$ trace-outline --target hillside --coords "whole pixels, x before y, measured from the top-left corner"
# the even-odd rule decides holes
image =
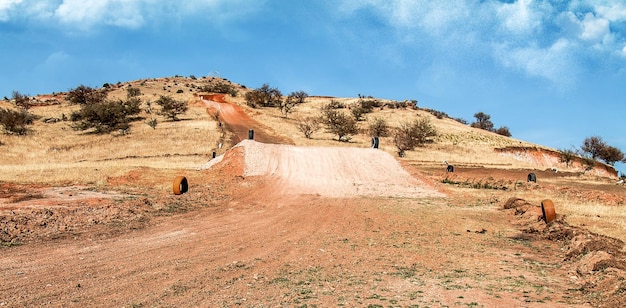
[[[344,113],[359,102],[359,98],[310,97],[286,117],[276,108],[249,108],[242,95],[250,89],[222,78],[178,76],[109,84],[109,99],[125,99],[129,88],[139,88],[142,109],[139,120],[131,123],[131,130],[100,135],[73,130],[67,118],[80,107],[65,102],[65,92],[39,96],[30,111],[38,117],[27,136],[0,135],[0,251],[3,277],[13,277],[0,283],[0,306],[58,305],[63,306],[205,306],[209,303],[224,306],[492,306],[559,307],[590,306],[621,307],[626,305],[625,192],[611,167],[601,164],[586,173],[580,160],[566,166],[554,149],[476,129],[423,108],[398,107],[400,102],[385,100],[366,119],[381,118],[394,127],[405,121],[428,118],[439,133],[433,142],[398,157],[391,137],[380,138],[380,149],[371,149],[371,138],[365,131],[367,120],[358,123],[362,131],[347,142],[338,142],[336,136],[321,130],[308,139],[295,127],[300,118],[318,115],[322,106],[334,101],[345,105]],[[190,109],[175,122],[158,115],[154,103],[162,94],[187,102]],[[541,220],[541,200],[554,200],[558,219],[548,224]],[[172,195],[172,180],[181,174],[189,180],[189,193]],[[225,83],[238,92],[236,96],[206,92],[207,87]],[[527,174],[536,173],[537,182],[527,182]],[[444,161],[456,167],[448,173]],[[254,140],[247,140],[250,129],[254,130]],[[0,107],[11,107],[10,102],[2,101]],[[156,126],[147,125],[154,118]]]

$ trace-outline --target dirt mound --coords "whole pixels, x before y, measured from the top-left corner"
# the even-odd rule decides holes
[[[333,198],[365,196],[418,198],[423,197],[445,197],[442,193],[413,177],[388,153],[370,148],[296,147],[298,146],[259,143],[252,140],[244,140],[222,157],[217,158],[200,168],[208,168],[215,167],[230,172],[241,170],[241,176],[246,177],[254,176],[267,177],[272,184],[268,185],[274,194],[287,195],[295,195],[310,194]]]
[[[517,217],[517,225],[521,226],[523,234],[518,237],[537,240],[544,239],[560,243],[562,250],[558,254],[561,259],[559,266],[567,268],[571,281],[580,287],[576,290],[589,296],[591,303],[595,306],[602,304],[603,307],[626,307],[626,252],[624,252],[624,242],[618,239],[600,235],[579,227],[569,225],[562,216],[557,216],[556,220],[548,224],[543,223],[541,207],[537,205],[533,205],[522,199],[513,197],[507,200],[501,207]]]

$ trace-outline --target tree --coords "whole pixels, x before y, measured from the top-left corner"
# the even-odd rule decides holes
[[[438,134],[436,128],[433,126],[428,118],[418,119],[411,123],[407,122],[402,122],[399,127],[395,129],[394,138],[394,143],[397,148],[399,157],[402,157],[406,151],[412,150],[416,147],[432,141],[432,138]]]
[[[612,166],[617,162],[621,161],[624,162],[626,161],[625,158],[624,153],[616,147],[606,145],[599,153],[599,158],[603,160],[608,164]]]
[[[490,121],[490,115],[486,114],[482,112],[479,112],[473,115],[476,118],[476,122],[472,122],[471,127],[473,127],[478,128],[490,131],[493,131],[494,124]]]
[[[301,91],[296,91],[298,92],[293,92],[289,94],[285,100],[278,100],[279,108],[282,114],[286,117],[288,117],[288,114],[292,112],[294,108],[298,105],[303,103],[308,96],[307,92]]]
[[[291,96],[288,96],[285,100],[281,100],[279,108],[282,114],[287,118],[289,113],[291,113],[296,106],[297,106],[297,102],[295,98]]]
[[[17,91],[13,91],[12,93],[12,97],[16,106],[27,110],[30,109],[31,105],[31,100],[29,96],[27,95],[21,94],[21,93]]]
[[[7,134],[25,135],[28,131],[27,125],[32,125],[36,117],[25,109],[21,108],[17,111],[13,110],[0,108],[0,125],[2,125],[4,129],[4,133]]]
[[[158,114],[166,117],[174,121],[179,121],[178,115],[186,113],[188,109],[187,103],[183,101],[178,101],[168,96],[161,96],[155,103],[162,107]]]
[[[389,127],[387,123],[384,119],[377,117],[375,118],[369,122],[369,127],[368,129],[371,135],[375,137],[387,137],[389,134]]]
[[[305,102],[305,99],[309,97],[309,96],[306,92],[302,91],[297,91],[289,94],[289,97],[291,97],[295,100],[296,104],[301,104]]]
[[[306,118],[299,119],[296,123],[296,125],[299,131],[303,133],[307,139],[311,139],[313,133],[317,132],[321,127],[320,121],[320,117],[304,117]]]
[[[510,132],[508,127],[504,126],[501,127],[495,130],[495,133],[503,136],[510,137],[512,136]]]
[[[584,153],[588,153],[591,157],[594,160],[599,157],[601,153],[606,146],[606,144],[601,137],[597,136],[593,136],[591,137],[587,137],[583,142],[583,146],[582,144],[581,149]]]
[[[106,89],[101,90],[89,87],[84,85],[81,85],[69,91],[66,98],[71,104],[82,105],[88,104],[92,104],[104,102],[108,94]]]
[[[282,94],[279,90],[275,88],[270,88],[269,84],[265,84],[261,87],[246,93],[245,98],[247,105],[248,105],[254,108],[261,107],[272,107],[281,106],[282,98]]]
[[[73,127],[78,130],[85,130],[94,129],[95,133],[100,134],[109,133],[118,130],[127,131],[130,127],[130,122],[136,119],[132,116],[139,114],[140,110],[140,101],[136,99],[130,99],[125,101],[121,100],[117,101],[112,101],[106,100],[102,102],[85,104],[82,105],[80,110],[71,114],[71,120],[76,123]]]
[[[347,142],[351,139],[350,135],[354,135],[358,132],[358,128],[357,123],[355,119],[336,109],[328,108],[323,108],[322,113],[322,118],[328,132],[338,135],[338,140]]]

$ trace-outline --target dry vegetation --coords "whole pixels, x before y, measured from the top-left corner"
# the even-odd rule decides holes
[[[278,108],[249,108],[242,97],[248,89],[220,78],[171,77],[141,80],[111,85],[110,98],[125,98],[129,87],[141,89],[142,120],[132,123],[129,133],[94,134],[73,130],[69,121],[45,121],[65,118],[79,107],[66,103],[63,93],[37,96],[39,103],[29,110],[39,117],[26,136],[0,135],[0,184],[16,185],[14,190],[0,191],[0,201],[40,199],[46,194],[32,187],[86,187],[92,191],[129,190],[132,197],[112,196],[123,199],[106,207],[120,207],[119,213],[100,218],[108,223],[119,224],[128,219],[133,229],[146,222],[146,216],[189,210],[197,203],[207,206],[226,200],[239,190],[226,192],[226,186],[245,187],[242,176],[216,180],[200,170],[193,174],[202,180],[213,180],[212,185],[194,184],[195,194],[175,199],[170,195],[171,179],[178,174],[195,170],[209,161],[213,152],[223,153],[232,146],[215,117],[198,98],[201,87],[219,82],[231,84],[240,95],[224,97],[231,103],[238,105],[272,134],[282,136],[299,146],[370,147],[371,138],[365,131],[368,119],[382,118],[393,128],[403,122],[429,118],[439,133],[434,142],[407,152],[399,161],[413,176],[449,195],[446,200],[425,200],[422,210],[411,201],[391,198],[379,204],[375,199],[362,202],[375,212],[391,211],[397,221],[381,216],[373,227],[366,221],[363,233],[332,240],[315,233],[328,246],[344,251],[352,263],[341,279],[361,285],[402,278],[407,285],[425,287],[427,278],[434,284],[431,293],[442,291],[468,306],[479,306],[474,302],[464,298],[458,289],[472,289],[471,284],[486,285],[486,297],[519,291],[538,303],[553,303],[538,281],[554,284],[541,269],[539,277],[525,277],[522,270],[493,284],[484,278],[489,259],[482,260],[469,273],[463,268],[465,255],[449,247],[437,246],[442,236],[452,244],[464,234],[478,242],[473,247],[495,259],[498,255],[498,245],[505,241],[511,260],[519,256],[514,251],[520,242],[529,249],[524,254],[538,253],[550,257],[554,247],[533,247],[527,238],[514,238],[512,229],[495,220],[493,213],[511,198],[521,198],[534,205],[549,197],[556,205],[560,223],[572,228],[582,228],[626,242],[625,187],[616,185],[617,179],[599,171],[583,174],[579,166],[566,166],[555,157],[545,160],[531,159],[528,153],[500,153],[493,149],[507,147],[548,148],[471,127],[448,118],[439,119],[426,110],[418,108],[376,108],[359,123],[362,131],[347,142],[339,142],[336,135],[320,130],[307,139],[296,127],[298,119],[320,115],[321,108],[332,101],[342,102],[349,108],[359,103],[357,98],[310,97],[285,117]],[[436,258],[439,250],[459,258],[448,262],[459,269],[441,267],[441,273],[413,264],[389,264],[390,272],[376,272],[371,275],[359,270],[364,257],[355,252],[355,247],[375,248],[371,228],[382,230],[386,262],[396,262],[390,251],[408,247],[402,257],[410,259],[415,252]],[[266,284],[281,291],[288,287],[296,291],[297,300],[288,303],[307,303],[303,299],[314,286],[328,283],[322,267],[297,268],[297,260],[291,264],[278,264],[280,272]],[[188,102],[190,108],[177,122],[147,111],[147,102],[155,102],[163,94]],[[224,283],[246,289],[242,278],[234,274],[277,261],[268,255],[240,266],[235,262],[214,270],[230,280]],[[251,196],[232,206],[245,208],[247,224],[255,225],[257,215],[271,226],[283,210],[254,210],[238,203],[248,202],[253,205],[260,203]],[[417,215],[437,227],[424,234],[415,234],[409,215]],[[412,241],[427,235],[432,252],[407,241],[394,229],[402,221],[404,234],[411,234]],[[527,236],[554,236],[553,231],[534,220],[525,231]],[[445,216],[446,227],[457,231],[439,230],[437,216],[446,211],[468,215],[469,219]],[[349,216],[368,217],[368,212],[347,201],[342,213]],[[380,149],[397,157],[392,137],[380,137]],[[380,292],[390,295],[397,291],[392,288],[373,293],[375,297],[357,299],[365,303],[379,301]],[[317,209],[307,207],[306,212],[327,224],[337,217],[318,216]],[[399,292],[409,301],[425,295],[408,291],[404,284]],[[525,259],[522,265],[535,270],[548,263]],[[201,216],[219,226],[222,216],[212,217],[211,212],[201,212]],[[488,230],[503,228],[492,238],[480,238],[485,226]],[[223,250],[224,258],[243,250],[244,244]],[[602,292],[598,291],[585,299],[594,305],[600,303]],[[226,231],[257,241],[255,234],[239,234],[226,223]],[[311,203],[331,211],[337,210],[311,196]],[[626,293],[626,283],[616,282],[618,301],[624,298],[618,291]],[[538,183],[525,182],[529,171],[538,174]],[[247,285],[263,284],[256,272],[245,272],[256,278]],[[448,175],[444,161],[454,165],[458,170]],[[341,218],[332,228],[355,229],[359,227],[342,225]],[[507,260],[490,260],[515,271]],[[64,208],[59,216],[70,216],[78,213]],[[273,236],[281,230],[262,230],[264,236]],[[350,304],[349,294],[342,294],[343,300],[335,303]],[[291,237],[295,243],[307,243],[308,238]],[[464,278],[462,285],[450,285],[450,280]],[[12,107],[7,101],[0,101],[0,108]],[[158,120],[154,128],[146,123],[152,119]],[[296,218],[297,222],[305,226],[305,218]],[[559,174],[546,170],[552,167],[558,168]],[[194,231],[207,232],[213,230],[208,227]],[[188,286],[179,291],[183,294],[193,287]],[[160,305],[176,301],[151,302]],[[172,224],[184,222],[179,216]],[[171,286],[180,286],[180,282],[171,281]],[[322,248],[308,247],[316,253]],[[332,267],[333,260],[328,260],[327,268]],[[512,302],[490,302],[505,305]],[[431,302],[426,304],[437,305],[443,302]],[[53,230],[58,234],[68,230]],[[544,269],[551,272],[556,266]],[[227,292],[237,292],[235,287]]]

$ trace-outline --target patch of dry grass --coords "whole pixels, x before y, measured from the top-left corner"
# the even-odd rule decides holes
[[[194,168],[210,159],[212,152],[216,151],[221,135],[215,122],[200,104],[192,104],[188,112],[180,117],[181,121],[168,121],[161,117],[157,117],[158,123],[155,130],[142,120],[132,123],[130,133],[125,135],[118,133],[99,135],[73,130],[70,121],[64,121],[53,123],[44,123],[43,119],[68,117],[79,108],[63,102],[57,105],[32,107],[30,112],[40,117],[31,128],[31,133],[25,136],[0,136],[3,145],[0,154],[0,181],[27,183],[47,183],[102,184],[107,177],[121,175],[134,168],[145,167],[160,169],[179,169]],[[148,88],[142,88],[142,109],[146,109],[146,96],[157,95],[155,90]],[[125,96],[125,87],[110,92],[109,97],[113,99]],[[194,98],[189,94],[179,94],[176,99]],[[142,112],[141,116],[147,119],[156,116]]]

